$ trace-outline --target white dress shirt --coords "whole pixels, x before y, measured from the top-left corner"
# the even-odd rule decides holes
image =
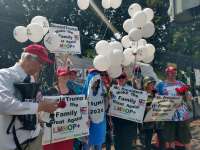
[[[12,133],[8,134],[6,132],[9,125],[12,119],[12,115],[20,115],[33,114],[37,114],[38,107],[38,103],[26,102],[22,102],[15,97],[15,92],[14,83],[23,82],[23,81],[27,75],[24,71],[22,67],[17,63],[12,67],[4,69],[0,69],[0,150],[13,150],[17,148],[13,139],[13,135]],[[38,136],[40,131],[40,125],[37,125],[37,129],[34,131],[29,131],[20,129],[18,129],[22,127],[22,125],[17,118],[15,121],[15,124],[16,132],[19,142],[22,143],[27,140]]]

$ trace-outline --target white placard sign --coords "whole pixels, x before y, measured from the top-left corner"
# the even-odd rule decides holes
[[[198,69],[194,69],[195,74],[196,86],[200,86],[200,70]]]
[[[151,105],[151,109],[150,109],[145,117],[144,122],[161,121],[173,121],[173,118],[174,114],[178,107],[180,107],[182,100],[183,99],[179,96],[165,96],[157,95],[153,100],[152,104]]]
[[[77,27],[73,26],[69,26],[57,24],[51,23],[49,32],[56,32],[61,38],[61,42],[59,48],[56,50],[52,52],[54,53],[60,53],[77,54],[81,54],[80,37],[80,33]]]
[[[86,136],[89,134],[88,125],[88,103],[84,95],[71,95],[67,96],[47,96],[43,97],[46,99],[55,100],[64,100],[66,103],[66,107],[63,109],[60,108],[55,111],[54,114],[55,121],[53,121],[52,127],[47,127],[45,124],[44,130],[43,141],[43,145],[54,143],[67,140],[68,139],[72,139],[84,136]]]
[[[137,90],[127,86],[128,87],[124,87],[112,86],[111,90],[112,94],[112,99],[110,109],[110,115],[113,116],[127,120],[129,120],[135,122],[142,123],[146,106],[146,102],[147,98],[148,97],[146,92],[144,91]]]

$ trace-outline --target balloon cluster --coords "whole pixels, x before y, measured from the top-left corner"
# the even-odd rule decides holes
[[[103,8],[107,9],[111,8],[116,9],[120,7],[122,3],[122,0],[102,0],[102,4]]]
[[[55,32],[49,32],[49,23],[46,17],[40,16],[34,16],[36,17],[32,18],[31,23],[25,27],[26,26],[19,26],[15,27],[14,32],[13,30],[13,35],[16,40],[21,43],[23,43],[29,40],[35,43],[40,42],[44,37],[44,44],[48,50],[53,51],[54,51],[59,47],[61,39],[60,38]]]
[[[33,42],[39,42],[43,39],[44,35],[48,32],[49,28],[49,23],[47,19],[45,17],[41,16],[38,16],[34,17],[31,21],[31,22],[27,27],[23,26],[19,26],[15,27],[14,31],[13,32],[14,37],[17,41],[22,43],[27,41],[28,39]]]
[[[135,3],[129,6],[128,12],[130,16],[130,18],[124,21],[123,26],[123,28],[127,34],[121,40],[121,42],[115,41],[110,42],[110,43],[104,40],[102,40],[97,43],[95,48],[98,55],[95,57],[93,63],[94,67],[100,71],[108,71],[109,75],[114,78],[118,77],[122,72],[122,66],[127,66],[131,64],[135,64],[137,62],[151,63],[152,62],[154,58],[155,48],[152,44],[147,43],[147,41],[142,38],[147,38],[151,37],[154,33],[155,31],[155,27],[152,21],[154,17],[154,13],[152,9],[148,8],[146,8],[142,10],[142,8],[139,4]]]
[[[121,6],[122,0],[102,0],[102,7],[106,9],[112,8],[115,9],[119,8]],[[86,10],[88,8],[90,4],[90,0],[77,0],[78,7],[82,10]]]

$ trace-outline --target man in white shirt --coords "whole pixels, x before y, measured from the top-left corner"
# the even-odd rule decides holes
[[[16,83],[23,82],[27,75],[33,75],[36,73],[40,72],[45,62],[46,63],[53,63],[48,57],[48,53],[46,49],[42,46],[37,44],[32,44],[25,48],[18,63],[11,67],[10,68],[0,69],[0,150],[21,150],[17,145],[15,139],[14,141],[13,132],[7,133],[8,128],[14,115],[32,115],[36,114],[41,111],[48,112],[54,112],[58,107],[56,102],[42,101],[38,103],[28,102],[24,102],[16,97],[16,91],[14,85]],[[33,141],[38,141],[37,137],[39,137],[40,130],[40,126],[38,123],[36,126],[36,130],[29,130],[19,129],[23,126],[16,116],[13,125],[16,130],[16,135],[19,143],[23,150],[25,149],[23,143],[28,140],[32,141],[27,144],[28,150],[32,150],[31,147],[35,147],[34,150],[38,150],[42,149],[41,142],[41,137],[35,146],[30,146],[36,143]]]

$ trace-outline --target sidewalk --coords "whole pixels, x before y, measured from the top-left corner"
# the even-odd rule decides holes
[[[192,139],[191,143],[192,141],[192,150],[200,150],[200,120],[195,120],[197,121],[194,121],[190,124],[191,128]],[[138,149],[136,150],[142,150],[141,145],[139,144],[138,147]],[[112,150],[114,150],[114,147],[112,147]],[[138,143],[140,143],[140,142],[136,142]],[[105,150],[107,149],[102,149]]]
[[[200,120],[196,120],[198,121],[195,121],[191,123],[191,127],[192,141],[192,150],[200,150]]]

